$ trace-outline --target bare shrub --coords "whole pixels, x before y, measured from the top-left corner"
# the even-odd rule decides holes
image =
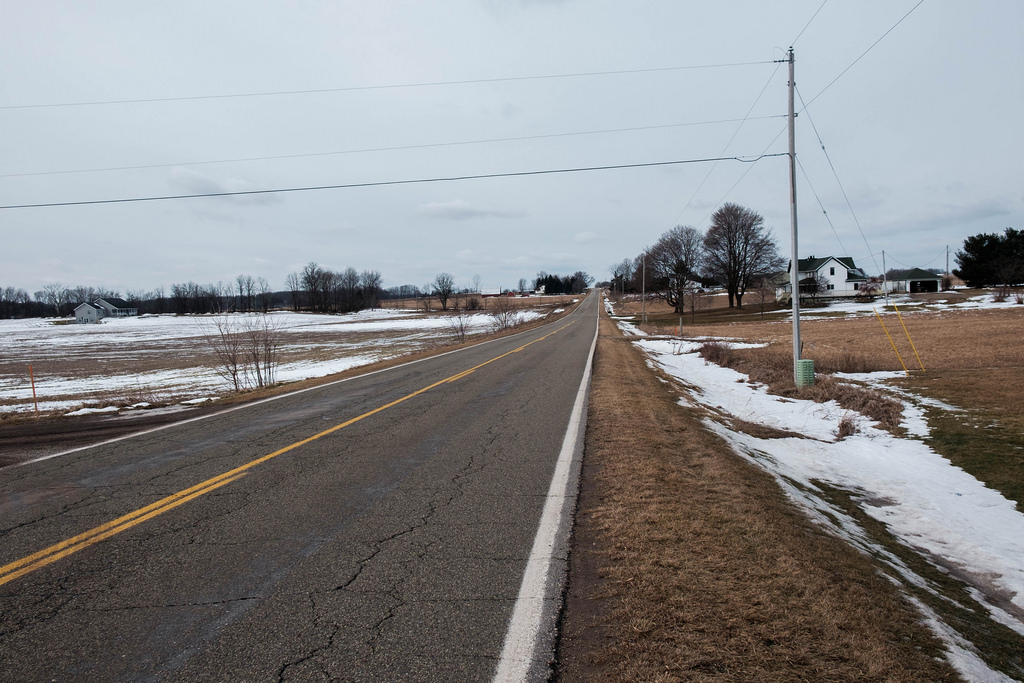
[[[500,296],[494,298],[494,302],[490,312],[491,320],[491,327],[497,332],[503,331],[516,326],[521,323],[521,315],[514,305],[513,301],[508,297]]]
[[[818,402],[833,400],[845,409],[855,411],[877,422],[885,430],[895,434],[900,434],[903,406],[900,401],[878,390],[866,388],[838,381],[832,375],[824,375],[813,386],[804,388],[800,395]]]
[[[232,384],[234,391],[240,391],[244,381],[244,357],[242,336],[229,317],[216,317],[210,325],[201,320],[200,324],[205,340],[217,356],[218,362],[216,369],[219,375]]]
[[[1006,301],[1008,296],[1007,291],[1003,288],[999,288],[993,292],[992,297],[992,301],[998,303],[1002,303]]]
[[[201,321],[200,325],[205,339],[217,357],[218,363],[216,369],[219,375],[228,381],[236,392],[249,388],[269,386],[274,383],[278,360],[281,332],[280,328],[271,322],[268,316],[260,314],[244,318],[229,316],[216,317],[210,324]]]
[[[466,302],[466,306],[467,310],[475,311],[482,310],[483,306],[480,298],[476,296],[470,296]]]
[[[855,417],[850,412],[846,412],[840,419],[837,431],[837,440],[842,440],[857,433],[858,430]]]
[[[1015,303],[1020,304],[1024,304],[1024,290],[1015,290],[1013,294],[1014,299]]]
[[[454,343],[459,344],[464,343],[468,335],[471,323],[471,316],[464,313],[460,313],[456,315],[450,316],[446,319],[446,323],[454,341]]]
[[[735,359],[733,350],[728,344],[715,341],[702,344],[698,352],[700,356],[709,362],[714,363],[723,367],[733,367]]]
[[[266,315],[255,315],[244,319],[240,326],[243,334],[246,357],[246,368],[247,376],[256,387],[268,386],[274,383],[278,359],[281,331]]]

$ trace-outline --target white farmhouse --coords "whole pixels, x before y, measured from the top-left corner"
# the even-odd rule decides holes
[[[798,275],[801,292],[807,293],[820,284],[821,290],[813,293],[824,298],[841,297],[853,297],[858,295],[862,286],[867,283],[868,279],[864,271],[857,267],[851,257],[833,257],[819,258],[812,256],[805,259],[798,259]],[[788,281],[777,293],[780,298],[789,298],[790,286]]]

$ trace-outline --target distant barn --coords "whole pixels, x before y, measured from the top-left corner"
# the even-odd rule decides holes
[[[904,292],[915,293],[938,292],[941,287],[942,276],[919,268],[914,268],[908,270],[895,272],[888,280],[888,288],[890,292]]]

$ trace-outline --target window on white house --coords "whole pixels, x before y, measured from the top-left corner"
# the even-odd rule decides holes
[[[830,267],[830,275],[835,275],[835,267]]]

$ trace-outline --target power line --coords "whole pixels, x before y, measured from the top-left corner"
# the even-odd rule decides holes
[[[815,198],[828,224],[832,230],[836,238],[840,248],[845,255],[849,253],[843,244],[838,232],[835,227],[831,219],[802,164],[797,157],[797,164],[800,169],[807,184]]]
[[[880,37],[863,52],[849,65],[821,90],[804,105],[804,110],[826,91],[887,36],[924,2],[924,0],[920,0],[913,7]]]
[[[728,141],[723,148],[720,154],[724,155],[741,130],[746,121],[750,119],[750,114],[756,106],[774,78],[781,64],[777,64],[774,69],[745,115]],[[690,198],[684,206],[679,212],[674,223],[678,223],[679,219],[682,215],[690,206],[703,188],[718,164],[716,162],[709,170]]]
[[[289,90],[223,94],[93,101],[53,103],[44,103],[0,106],[0,110],[94,106],[222,99],[282,96],[415,88],[539,80],[545,80],[677,71],[748,66],[772,63],[769,61],[745,62],[617,70],[553,74],[427,82],[294,90]]]
[[[710,121],[669,124],[535,135],[419,144],[295,154],[252,157],[172,163],[133,165],[126,166],[11,173],[0,174],[0,178],[11,177],[22,177],[149,169],[218,164],[291,159],[378,152],[434,148],[505,142],[513,142],[554,138],[665,129],[679,127],[732,123],[743,120],[756,120],[782,118],[783,114],[745,119],[729,119]]]
[[[749,166],[740,176],[718,201],[713,204],[711,210],[710,208],[696,225],[701,225],[706,221],[716,209],[714,207],[720,207],[732,193],[735,188],[739,186],[749,172],[753,170],[753,166]],[[782,134],[788,130],[786,125],[776,135],[765,147],[762,154],[767,153],[767,150],[771,148]],[[788,153],[772,154],[771,156],[788,156]]]
[[[803,106],[802,112],[806,113],[808,119],[833,174],[855,223],[869,252],[871,251],[868,241],[847,194],[822,140],[819,134],[807,108],[808,106],[803,100],[799,88],[795,88],[797,94]],[[874,262],[875,268],[878,269],[878,264],[872,256]]]
[[[790,43],[790,47],[795,46],[796,43],[813,21],[824,7],[827,4],[828,0],[824,0],[804,26],[796,37]]]
[[[98,200],[69,201],[0,206],[0,210],[76,206],[177,200],[188,199],[263,195],[298,192],[360,188],[487,179],[587,172],[606,170],[644,168],[731,160],[743,163],[754,163],[764,158],[786,155],[781,153],[760,155],[753,157],[729,157],[694,159],[640,163],[513,172],[372,182],[241,191],[154,196]]]

